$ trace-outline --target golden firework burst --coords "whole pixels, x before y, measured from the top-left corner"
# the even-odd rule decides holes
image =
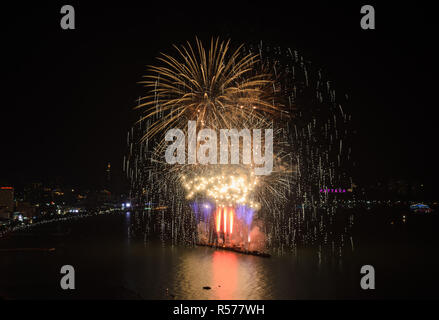
[[[141,98],[141,102],[135,109],[143,108],[145,113],[140,120],[153,119],[143,139],[151,138],[168,128],[178,126],[185,123],[189,120],[196,120],[199,127],[224,128],[240,127],[242,120],[251,117],[264,118],[265,114],[276,114],[280,108],[273,103],[272,95],[273,89],[271,75],[262,71],[257,55],[249,53],[245,54],[242,45],[230,54],[230,41],[211,40],[210,47],[207,51],[200,40],[196,39],[196,49],[188,42],[186,46],[174,46],[178,54],[176,58],[170,55],[162,53],[157,59],[161,62],[161,66],[149,66],[148,70],[150,74],[144,76],[145,80],[140,82],[149,90],[147,95]]]

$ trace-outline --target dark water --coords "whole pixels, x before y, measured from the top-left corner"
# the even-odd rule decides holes
[[[31,232],[0,240],[0,248],[56,247],[54,252],[0,252],[0,297],[11,299],[197,299],[331,299],[346,298],[350,299],[401,298],[438,298],[438,266],[436,234],[437,217],[412,223],[412,227],[397,225],[388,226],[383,222],[365,220],[354,244],[354,250],[338,258],[312,248],[303,248],[294,253],[264,258],[203,247],[188,247],[164,245],[158,241],[133,240],[129,237],[130,215],[116,214],[109,216],[90,217],[62,224],[57,223],[33,228]],[[376,289],[365,291],[360,289],[360,267],[366,264],[374,265],[376,273]],[[76,290],[62,291],[59,284],[61,278],[60,267],[67,264],[74,266],[76,274]],[[58,236],[60,230],[69,234]],[[202,289],[208,285],[210,290]]]

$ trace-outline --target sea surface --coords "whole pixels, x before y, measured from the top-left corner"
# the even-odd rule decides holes
[[[438,219],[437,215],[409,217],[404,223],[371,217],[364,217],[357,222],[357,233],[350,253],[339,256],[319,251],[315,248],[301,248],[294,252],[286,252],[266,258],[203,247],[174,246],[157,240],[146,240],[130,237],[131,216],[128,212],[90,217],[65,222],[55,222],[17,232],[7,239],[0,239],[0,297],[4,299],[385,299],[408,298],[438,298]],[[360,270],[362,265],[372,265],[375,270],[375,290],[362,290],[360,286],[361,277]],[[75,271],[75,290],[62,290],[60,286],[62,265],[72,265]],[[21,248],[54,248],[54,251],[25,251]]]

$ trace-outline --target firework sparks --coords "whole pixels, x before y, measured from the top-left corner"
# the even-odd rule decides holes
[[[238,127],[244,119],[251,117],[263,118],[265,113],[275,114],[279,112],[279,107],[272,103],[270,89],[272,85],[269,74],[253,72],[259,61],[256,54],[244,54],[242,45],[230,54],[230,41],[223,42],[212,40],[208,51],[197,38],[195,51],[190,43],[180,47],[174,46],[179,56],[175,58],[167,54],[163,54],[158,59],[163,66],[149,66],[148,70],[151,74],[145,76],[145,80],[139,82],[149,89],[149,94],[141,98],[142,103],[135,108],[145,108],[145,114],[140,121],[148,119],[156,115],[160,115],[159,120],[152,123],[142,139],[148,139],[170,127],[182,127],[182,123],[195,119],[200,127],[207,126],[214,129]]]
[[[249,199],[249,196],[257,184],[257,177],[251,176],[232,176],[217,175],[219,176],[205,177],[196,177],[188,182],[185,176],[182,177],[182,183],[187,191],[187,199],[192,199],[197,194],[202,194],[202,196],[214,200],[217,205],[226,205],[230,206],[238,204],[248,205],[253,208],[257,208],[260,206]]]

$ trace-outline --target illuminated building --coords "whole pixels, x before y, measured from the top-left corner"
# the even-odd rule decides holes
[[[5,218],[9,218],[14,209],[14,188],[5,186],[4,187],[0,187],[0,217]]]
[[[418,204],[414,204],[410,206],[410,210],[413,212],[418,213],[429,213],[433,211],[428,205],[419,203]]]

